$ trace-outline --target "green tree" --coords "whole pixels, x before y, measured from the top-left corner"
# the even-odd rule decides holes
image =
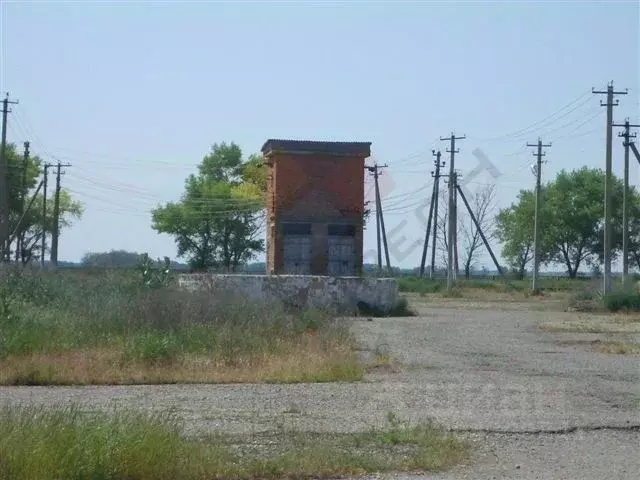
[[[43,224],[47,232],[53,232],[53,201],[47,202],[46,220],[42,217],[42,189],[35,198],[31,208],[22,216],[22,206],[24,200],[25,210],[35,194],[43,173],[43,161],[37,156],[30,156],[26,166],[26,172],[23,154],[18,152],[15,144],[8,144],[6,150],[6,156],[8,167],[9,203],[9,222],[10,248],[15,260],[26,264],[35,259],[40,252]],[[68,192],[62,189],[60,193],[60,214],[59,231],[61,232],[72,224],[73,220],[81,217],[83,213],[83,207],[81,203],[74,200]],[[20,242],[22,249],[16,248]]]
[[[535,200],[534,192],[527,190],[521,190],[518,195],[517,202],[499,212],[496,218],[496,234],[502,245],[502,255],[509,265],[517,274],[520,278],[524,277],[527,267],[533,259]]]
[[[84,255],[81,260],[82,266],[87,267],[114,268],[129,267],[138,266],[143,258],[143,254],[121,250],[112,250],[108,252],[89,252]]]
[[[575,278],[580,267],[585,264],[591,267],[597,262],[601,262],[603,258],[604,214],[604,192],[605,176],[603,170],[584,167],[570,172],[562,170],[548,188],[548,202],[552,213],[547,231],[550,241],[547,261],[564,264],[570,277]],[[613,217],[617,225],[622,215],[622,197],[623,185],[619,178],[613,178],[612,207]],[[612,247],[616,250],[621,244],[621,229],[618,225],[615,229]]]
[[[599,169],[585,167],[570,172],[562,170],[553,181],[543,186],[542,196],[540,249],[541,262],[546,264],[557,263],[564,265],[570,278],[575,278],[581,266],[593,267],[603,259],[604,173]],[[520,192],[516,203],[498,214],[498,227],[499,237],[503,245],[503,255],[520,274],[524,274],[525,267],[533,258],[533,238],[535,203],[534,192],[525,190]],[[622,181],[613,177],[612,208],[614,222],[613,249],[614,256],[620,251],[622,234],[621,222],[622,214]]]
[[[630,268],[634,268],[640,271],[640,216],[633,218],[630,222],[629,256],[630,264]]]
[[[630,186],[629,197],[628,201],[629,207],[629,263],[630,269],[636,268],[640,271],[640,193],[634,186]],[[622,252],[622,213],[619,217],[614,218],[614,246],[618,252]]]
[[[157,208],[152,212],[152,225],[157,232],[171,234],[175,238],[179,257],[186,256],[192,269],[205,270],[212,268],[221,268],[228,271],[234,271],[264,249],[264,240],[259,238],[262,223],[266,189],[266,168],[262,166],[262,158],[255,155],[243,162],[241,149],[234,143],[228,144],[214,144],[199,166],[197,175],[192,174],[185,180],[185,190],[179,202],[173,202]]]

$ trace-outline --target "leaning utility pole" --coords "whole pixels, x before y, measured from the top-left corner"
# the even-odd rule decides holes
[[[527,147],[537,147],[537,151],[532,154],[537,158],[535,171],[536,179],[534,229],[534,265],[532,285],[532,292],[536,295],[539,291],[539,281],[540,249],[540,226],[541,204],[541,181],[542,157],[546,155],[542,150],[543,147],[551,147],[551,143],[547,144],[543,144],[541,139],[539,138],[536,144],[527,143]]]
[[[629,161],[630,139],[636,137],[635,133],[631,134],[630,128],[640,128],[640,125],[631,125],[628,117],[623,124],[614,124],[615,127],[624,127],[624,132],[619,132],[618,136],[624,138],[623,144],[625,152],[624,157],[624,178],[623,201],[623,228],[622,235],[623,277],[622,279],[623,287],[626,287],[628,283],[629,267],[629,252],[628,248],[629,238]]]
[[[374,175],[375,188],[376,218],[378,231],[377,232],[378,265],[378,267],[381,271],[382,267],[380,240],[380,234],[382,235],[382,239],[384,246],[386,264],[390,273],[392,273],[390,261],[385,227],[381,202],[381,198],[379,188],[379,183],[378,179],[381,174],[381,169],[387,167],[387,164],[379,166],[376,162],[373,167],[365,167]]]
[[[9,232],[9,203],[10,201],[8,179],[8,164],[6,156],[7,115],[11,112],[9,104],[18,104],[18,101],[10,101],[8,92],[2,102],[2,127],[0,149],[0,243],[2,262],[9,260],[10,255],[8,242]]]
[[[436,159],[435,164],[436,168],[434,181],[435,183],[435,198],[433,224],[432,254],[431,261],[430,278],[434,278],[436,248],[437,236],[439,191],[440,168],[445,167],[446,162],[440,162],[441,155],[441,151],[434,152]]]
[[[631,141],[629,142],[629,146],[633,152],[639,164],[640,164],[640,153],[635,145],[635,143]]]
[[[30,142],[24,141],[24,147],[22,173],[20,196],[20,209],[21,219],[25,214],[25,201],[27,193],[27,178],[30,150]],[[16,237],[16,246],[15,257],[16,263],[19,263],[22,256],[24,237],[24,235],[19,231]]]
[[[466,208],[467,208],[469,214],[476,227],[478,232],[482,239],[486,248],[490,255],[500,275],[504,276],[504,272],[497,260],[492,249],[491,248],[478,221],[471,208],[460,186],[456,183],[456,188],[462,199]]]
[[[465,135],[458,137],[456,137],[453,131],[449,137],[441,137],[440,141],[450,141],[450,149],[446,151],[452,155],[450,155],[449,176],[450,182],[449,180],[450,197],[453,197],[453,208],[449,210],[449,218],[453,217],[449,223],[450,229],[452,224],[453,226],[452,239],[453,243],[454,265],[455,263],[454,272],[454,277],[457,277],[458,265],[457,232],[457,196],[455,193],[455,186],[451,181],[453,178],[455,170],[455,154],[460,152],[455,147],[456,140],[466,139]]]
[[[60,184],[61,180],[61,167],[69,167],[72,165],[58,162],[56,166],[57,167],[56,180],[56,186],[54,203],[53,222],[53,228],[50,260],[53,266],[57,268],[58,260],[59,227],[60,205],[60,192],[61,188]]]
[[[45,262],[46,238],[47,229],[46,228],[47,217],[46,212],[47,195],[48,173],[48,169],[54,165],[48,163],[44,165],[43,192],[42,215],[42,226],[41,249],[41,267],[44,268]]]
[[[604,269],[603,292],[605,294],[609,293],[611,289],[612,238],[612,224],[611,220],[612,212],[612,195],[613,191],[612,170],[612,138],[613,116],[613,107],[619,104],[618,100],[614,100],[614,95],[620,95],[627,94],[629,91],[619,92],[614,91],[613,81],[607,85],[607,91],[597,91],[592,88],[592,94],[607,94],[607,99],[606,103],[601,101],[601,106],[607,106],[606,135],[606,153],[605,184],[605,196],[604,201],[605,205],[604,220]]]
[[[428,250],[429,240],[431,233],[431,229],[433,226],[435,232],[437,220],[434,220],[434,209],[437,202],[437,185],[439,174],[440,156],[440,152],[436,153],[434,149],[433,154],[438,159],[435,161],[436,171],[431,171],[431,175],[434,179],[434,182],[432,190],[432,194],[430,202],[430,206],[426,229],[424,244],[420,267],[419,275],[420,277],[424,276],[426,258]],[[434,236],[434,242],[435,240],[435,234]]]
[[[455,270],[454,265],[454,252],[453,245],[454,239],[455,221],[453,213],[455,206],[455,198],[457,183],[457,172],[454,171],[449,177],[448,204],[448,218],[447,241],[447,291],[452,291],[454,282],[454,274]]]
[[[15,227],[14,231],[9,240],[11,242],[13,241],[13,237],[17,239],[20,233],[20,229],[23,221],[26,215],[31,209],[32,206],[36,199],[39,192],[43,185],[44,181],[45,180],[41,180],[36,190],[23,213],[19,219]],[[24,252],[22,249],[20,252],[21,256],[18,260],[21,264],[24,259]]]

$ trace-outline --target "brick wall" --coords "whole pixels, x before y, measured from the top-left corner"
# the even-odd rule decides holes
[[[268,223],[267,236],[267,272],[276,274],[283,262],[282,253],[282,241],[277,224],[284,219],[290,220],[307,221],[314,224],[314,244],[318,247],[324,240],[319,233],[325,224],[345,222],[356,224],[356,267],[362,267],[362,217],[364,209],[364,156],[337,156],[322,154],[299,154],[275,153],[269,156],[267,204]],[[327,263],[326,258],[315,258],[312,262],[314,273],[321,274]],[[316,247],[315,251],[323,250]]]

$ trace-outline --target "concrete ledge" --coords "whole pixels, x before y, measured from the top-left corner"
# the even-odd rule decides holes
[[[288,305],[304,308],[318,308],[341,314],[351,314],[357,311],[359,303],[363,303],[372,308],[388,311],[394,307],[398,294],[398,285],[396,280],[392,278],[356,277],[338,277],[295,275],[247,275],[201,274],[183,274],[178,277],[179,287],[191,290],[206,289],[214,293],[227,294],[234,294],[251,301],[280,301]]]

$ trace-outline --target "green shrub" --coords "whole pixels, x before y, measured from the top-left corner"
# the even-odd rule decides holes
[[[620,291],[614,292],[608,294],[603,297],[603,305],[608,310],[614,312],[622,310],[633,311],[640,311],[640,294],[635,292]]]
[[[410,307],[407,298],[403,296],[399,296],[396,300],[395,304],[389,309],[385,309],[367,304],[363,302],[359,302],[357,315],[373,317],[401,317],[414,316],[415,312]]]
[[[163,332],[150,331],[135,335],[126,343],[124,356],[125,360],[138,360],[155,363],[174,359],[181,351],[179,343],[174,335]]]
[[[443,287],[443,282],[438,280],[433,280],[428,278],[414,277],[401,277],[397,279],[399,290],[402,292],[408,292],[425,294],[428,293],[436,293],[441,291]]]
[[[388,316],[397,317],[402,317],[415,316],[415,312],[411,309],[408,301],[405,296],[398,297],[394,306],[390,312]]]
[[[164,361],[172,359],[183,352],[203,353],[230,360],[239,353],[274,353],[289,339],[313,329],[326,338],[348,338],[348,325],[337,322],[329,313],[315,310],[286,309],[280,303],[250,302],[232,295],[199,291],[190,292],[179,289],[172,284],[144,283],[135,271],[94,274],[82,272],[26,272],[0,278],[0,355],[16,355],[97,346],[125,346],[125,360]],[[37,294],[38,285],[46,292],[55,292],[55,297]]]
[[[580,290],[575,292],[569,297],[568,302],[568,306],[572,309],[578,311],[592,311],[597,309],[600,305],[600,299],[597,293],[593,291],[587,290]]]

